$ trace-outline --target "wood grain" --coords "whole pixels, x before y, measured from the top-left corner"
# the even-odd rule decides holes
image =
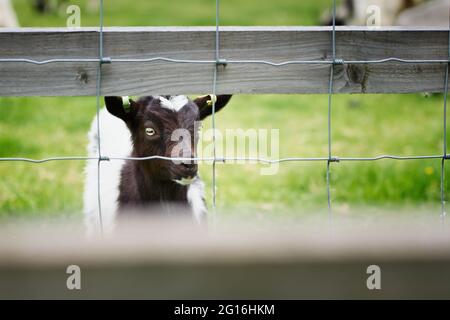
[[[141,59],[159,57],[193,60],[215,60],[215,33],[212,27],[148,27],[144,28],[104,28],[104,56],[112,58],[113,62],[102,66],[101,95],[186,94],[212,92],[213,65],[164,62],[118,62],[113,59]],[[221,27],[220,38],[220,58],[228,60],[264,60],[274,62],[294,60],[313,60],[321,61],[331,59],[331,29],[327,27]],[[436,28],[389,28],[371,29],[360,27],[338,27],[336,33],[336,57],[345,60],[373,60],[394,57],[404,59],[448,59],[448,30]],[[91,96],[96,94],[98,62],[89,62],[60,62],[41,65],[36,65],[19,62],[0,62],[0,96]],[[388,62],[380,64],[335,66],[335,93],[384,93],[443,92],[445,64]],[[242,63],[236,64],[232,62],[218,72],[217,93],[280,93],[327,93],[330,67],[326,64],[273,66],[258,64]],[[25,28],[0,30],[0,59],[23,58],[41,61],[49,59],[97,59],[99,54],[99,34],[96,28],[84,28],[74,31],[50,28],[43,29]]]

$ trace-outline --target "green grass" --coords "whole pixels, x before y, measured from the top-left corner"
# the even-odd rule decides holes
[[[176,26],[215,25],[215,0],[188,0],[146,1],[142,0],[130,2],[119,0],[104,0],[104,21],[106,26]],[[220,25],[313,25],[318,24],[321,13],[329,6],[330,0],[299,1],[295,0],[281,0],[276,2],[249,0],[227,0],[221,1],[220,10]],[[61,7],[58,11],[44,15],[38,15],[33,11],[29,0],[12,0],[18,13],[21,26],[31,27],[46,26],[60,27],[65,25],[66,21],[65,6]],[[98,12],[89,7],[86,0],[71,0],[70,3],[79,5],[81,10],[81,20],[82,26],[97,26],[99,22]]]
[[[342,157],[360,156],[365,157],[383,154],[412,155],[440,154],[442,149],[442,96],[425,97],[418,95],[340,95],[334,97],[332,119],[333,153]],[[386,160],[378,162],[347,162],[332,164],[331,184],[333,201],[342,206],[388,206],[431,204],[439,202],[440,160],[407,161],[403,162]],[[241,96],[236,98],[227,110],[218,115],[219,127],[223,129],[232,127],[253,128],[280,128],[280,156],[327,157],[327,96],[310,95],[293,96]],[[219,202],[231,209],[237,203],[277,212],[286,208],[309,209],[326,204],[325,164],[289,163],[280,166],[278,175],[272,176],[259,176],[259,166],[243,165],[220,165],[218,174]],[[245,106],[245,112],[234,111]],[[209,168],[203,168],[205,174]]]
[[[427,98],[418,94],[406,95],[338,95],[333,97],[332,126],[333,154],[343,157],[387,154],[410,155],[441,154],[443,141],[442,133],[443,101],[442,95],[434,95]],[[39,158],[51,156],[85,155],[87,131],[95,113],[95,98],[0,98],[0,157],[24,157]],[[282,215],[287,212],[298,214],[314,211],[323,212],[326,207],[325,163],[286,163],[280,165],[278,174],[271,176],[260,176],[261,165],[218,164],[218,207],[231,215],[256,210],[261,214]],[[440,174],[440,160],[412,161],[386,161],[333,163],[331,179],[333,202],[337,212],[344,215],[356,208],[369,205],[386,208],[413,207],[423,206],[438,211]],[[327,157],[327,95],[242,95],[235,96],[229,106],[217,115],[217,125],[220,129],[235,128],[280,129],[280,156]],[[7,162],[0,163],[0,216],[24,217],[34,215],[80,214],[82,205],[83,162],[56,162],[39,165]],[[132,3],[116,0],[106,0],[105,25],[214,25],[214,0],[180,1],[137,1]],[[222,0],[221,25],[313,25],[318,23],[319,17],[330,1],[309,1],[287,0],[274,2]],[[15,0],[15,4],[22,26],[65,26],[64,7],[57,13],[38,15],[32,11],[28,0]],[[87,9],[84,1],[71,1],[81,5],[83,26],[93,26],[98,24],[98,13]],[[211,166],[204,163],[201,167],[201,173],[207,185],[208,199],[211,195]],[[206,121],[204,129],[210,128],[210,121]],[[450,181],[448,172],[445,180]]]

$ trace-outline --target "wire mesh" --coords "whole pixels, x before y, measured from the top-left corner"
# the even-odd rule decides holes
[[[411,160],[441,159],[440,193],[441,209],[441,218],[444,219],[446,214],[445,181],[445,163],[450,157],[447,153],[447,109],[450,59],[450,26],[449,24],[448,55],[447,59],[404,59],[396,57],[389,57],[381,59],[363,60],[347,60],[336,56],[336,0],[332,0],[332,20],[331,35],[332,59],[310,60],[293,60],[278,62],[263,60],[226,60],[220,58],[220,0],[215,0],[215,60],[174,59],[167,57],[135,58],[121,58],[105,57],[103,48],[104,28],[104,1],[100,0],[99,17],[99,56],[94,58],[73,58],[37,60],[22,58],[0,58],[0,63],[26,63],[40,65],[55,63],[94,62],[98,63],[96,91],[97,136],[98,150],[98,157],[71,156],[67,157],[51,157],[39,159],[34,159],[22,157],[0,157],[0,162],[19,161],[37,164],[54,161],[77,161],[94,160],[98,161],[97,180],[98,212],[100,229],[103,234],[100,179],[101,175],[101,162],[119,160],[142,161],[149,161],[154,160],[212,162],[212,186],[213,220],[216,212],[216,163],[221,162],[225,163],[229,161],[251,161],[268,164],[290,162],[326,162],[326,181],[328,214],[331,222],[332,216],[332,201],[330,179],[332,163],[341,162],[392,160],[404,161]],[[112,157],[102,154],[100,130],[101,126],[99,114],[101,105],[102,65],[112,63],[150,63],[154,62],[180,63],[197,64],[214,64],[212,79],[212,95],[216,94],[220,67],[229,64],[260,64],[275,67],[304,64],[330,64],[327,125],[328,137],[328,157],[293,157],[274,159],[267,159],[260,157],[217,157],[216,148],[216,121],[215,117],[216,101],[212,98],[213,157],[188,158],[155,156],[141,157]],[[414,155],[410,156],[384,155],[373,157],[341,157],[333,156],[332,143],[332,104],[334,76],[334,69],[336,65],[349,64],[378,64],[392,62],[408,64],[446,64],[444,81],[443,124],[443,155]]]
[[[102,73],[102,66],[104,62],[103,51],[103,0],[100,0],[100,14],[99,19],[100,23],[99,38],[99,57],[97,77],[96,94],[96,108],[97,130],[98,161],[97,162],[97,197],[98,211],[100,231],[101,235],[103,235],[103,221],[102,214],[101,191],[101,162],[105,159],[102,155],[101,148],[100,111],[100,97],[101,93]]]

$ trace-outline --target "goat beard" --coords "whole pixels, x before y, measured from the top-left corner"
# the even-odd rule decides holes
[[[190,177],[192,178],[185,178],[177,179],[173,179],[173,181],[181,185],[186,186],[192,184],[193,180],[194,182],[195,177]]]

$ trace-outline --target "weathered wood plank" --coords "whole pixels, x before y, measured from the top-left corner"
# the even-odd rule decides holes
[[[104,55],[113,59],[112,64],[103,65],[101,95],[122,95],[199,93],[212,91],[213,65],[164,62],[118,62],[117,59],[141,59],[159,57],[193,60],[215,60],[215,33],[213,27],[149,27],[145,28],[105,28],[104,41]],[[220,40],[220,57],[229,60],[264,60],[277,63],[292,60],[329,60],[331,56],[331,29],[327,27],[221,27]],[[359,27],[337,27],[337,57],[346,61],[382,59],[392,57],[414,60],[448,59],[448,30],[436,28],[389,28],[371,29]],[[60,62],[41,65],[28,64],[21,62],[0,62],[0,96],[30,96],[95,95],[98,63],[94,62]],[[217,93],[327,93],[330,66],[326,64],[273,66],[260,64],[241,63],[237,64],[231,62],[219,71]],[[380,93],[443,92],[445,64],[407,64],[396,62],[378,64],[335,66],[335,93]],[[46,29],[0,29],[0,59],[21,58],[36,60],[81,58],[98,59],[99,30],[92,28],[83,28],[77,31],[50,28]]]

